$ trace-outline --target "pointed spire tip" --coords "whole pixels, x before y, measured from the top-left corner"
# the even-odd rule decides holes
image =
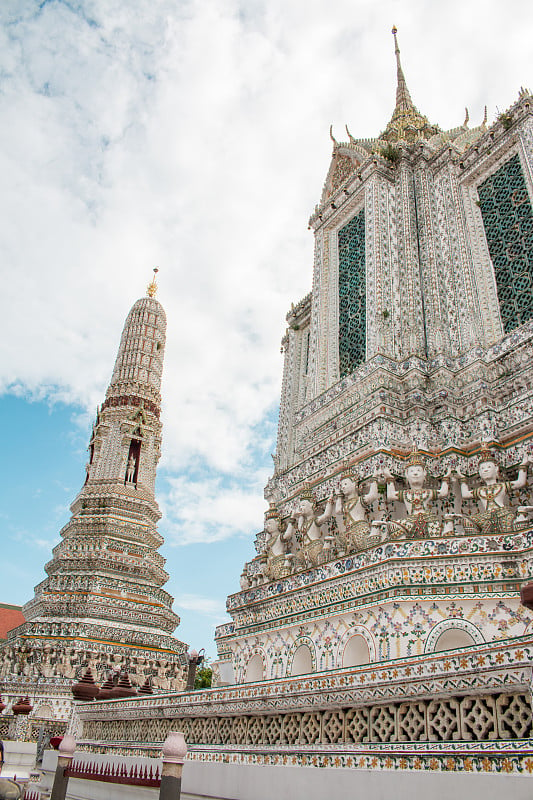
[[[395,46],[394,50],[397,70],[396,105],[391,119],[382,136],[388,143],[402,140],[409,141],[414,141],[419,138],[427,139],[439,129],[435,126],[431,126],[426,118],[418,110],[414,105],[409,92],[403,71],[400,58],[400,50],[397,37],[397,27],[393,24],[392,30]]]
[[[147,289],[147,296],[151,297],[151,298],[155,297],[157,290],[156,276],[159,270],[156,266],[153,270],[154,274],[152,281],[148,284]]]

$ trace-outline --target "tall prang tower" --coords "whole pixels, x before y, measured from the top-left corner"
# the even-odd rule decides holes
[[[270,507],[256,542],[257,556],[244,567],[240,591],[227,598],[231,622],[216,629],[221,680],[228,683],[270,679],[434,652],[454,642],[456,647],[522,635],[531,630],[531,614],[519,604],[521,583],[533,574],[531,530],[531,443],[533,436],[533,96],[522,88],[517,101],[491,125],[469,126],[468,110],[462,125],[444,132],[414,106],[405,80],[396,33],[393,28],[397,77],[395,109],[383,132],[375,139],[356,139],[346,127],[348,142],[333,141],[332,158],[319,203],[309,221],[316,240],[312,291],[289,310],[283,344],[284,366],[275,468],[264,492]]]
[[[335,787],[337,794],[411,798],[423,784],[437,797],[498,796],[502,791],[525,798],[531,773],[533,626],[533,528],[532,456],[533,420],[533,97],[522,89],[517,102],[490,127],[461,125],[445,133],[415,108],[405,82],[395,35],[398,82],[394,115],[379,138],[335,143],[320,203],[311,218],[316,243],[312,292],[289,311],[275,471],[264,492],[270,504],[256,542],[257,553],[244,567],[238,589],[226,599],[231,620],[216,629],[215,687],[168,701],[125,701],[115,707],[112,722],[106,704],[87,704],[80,712],[85,748],[121,753],[125,743],[158,746],[168,730],[182,730],[201,765],[193,790],[201,794],[225,782],[225,797],[237,797],[250,777],[264,799],[279,785],[296,797],[318,800]]]
[[[23,684],[39,684],[41,705],[52,707],[54,717],[63,717],[70,701],[62,697],[62,686],[69,697],[71,683],[89,666],[96,681],[104,681],[111,672],[127,671],[133,686],[147,682],[159,690],[182,689],[187,645],[171,636],[180,620],[172,609],[172,597],[162,588],[169,578],[158,550],[163,541],[155,526],[161,516],[154,494],[156,468],[160,457],[162,426],[160,421],[161,401],[160,391],[165,344],[166,318],[164,309],[155,297],[156,287],[154,278],[145,297],[135,302],[127,317],[105,402],[98,411],[89,444],[89,458],[85,483],[71,506],[72,516],[61,532],[61,542],[54,548],[52,560],[45,567],[47,576],[35,589],[35,597],[24,606],[25,623],[12,631],[1,655],[0,671],[6,691],[25,693]],[[46,683],[50,691],[46,702]]]

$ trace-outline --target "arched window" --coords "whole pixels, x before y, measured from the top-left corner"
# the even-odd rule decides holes
[[[293,657],[291,671],[291,675],[298,675],[307,674],[313,672],[313,662],[311,650],[308,645],[302,643],[296,650]]]
[[[370,653],[367,641],[362,635],[356,634],[349,639],[344,649],[342,667],[357,666],[370,663]]]
[[[476,643],[472,636],[467,632],[458,628],[448,628],[439,636],[435,644],[434,651],[437,652],[470,646]]]
[[[259,681],[263,679],[264,675],[262,658],[260,654],[255,654],[249,661],[246,667],[244,682],[248,682]]]

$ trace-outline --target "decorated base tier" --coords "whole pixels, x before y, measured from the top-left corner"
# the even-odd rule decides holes
[[[422,654],[454,647],[493,642],[512,636],[523,636],[532,630],[533,613],[520,604],[520,588],[533,577],[533,530],[529,527],[504,534],[394,540],[328,562],[313,568],[259,584],[228,597],[227,608],[233,621],[216,629],[219,658],[216,668],[221,683],[239,683],[264,679],[279,679],[289,675],[309,673]]]
[[[533,655],[533,637],[527,635],[514,640],[507,639],[443,652],[394,659],[356,667],[328,670],[316,674],[180,694],[114,702],[110,712],[110,703],[95,703],[78,707],[79,750],[93,753],[158,756],[161,745],[170,730],[183,731],[189,748],[188,759],[205,765],[328,767],[334,769],[451,771],[527,775],[533,770],[530,741],[532,730],[530,666]],[[287,782],[294,778],[287,772]]]

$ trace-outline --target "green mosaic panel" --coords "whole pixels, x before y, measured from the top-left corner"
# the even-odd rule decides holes
[[[519,156],[515,155],[495,173],[478,187],[481,211],[490,254],[494,267],[503,328],[506,334],[533,317],[533,212],[520,162]]]
[[[341,377],[349,373],[359,364],[365,360],[366,352],[366,280],[365,257],[365,226],[364,209],[338,232],[339,278],[339,361]]]

